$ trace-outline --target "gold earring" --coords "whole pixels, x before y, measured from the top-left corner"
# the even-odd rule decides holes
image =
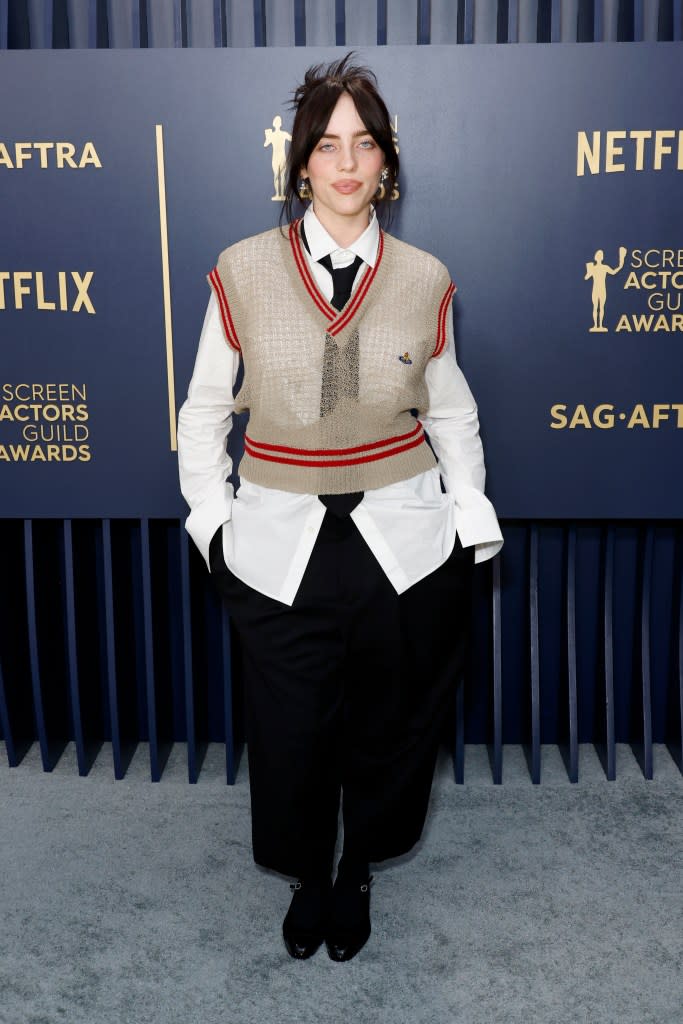
[[[302,177],[299,182],[297,191],[298,195],[301,200],[309,200],[313,198],[313,195],[310,187],[310,183],[308,179]]]

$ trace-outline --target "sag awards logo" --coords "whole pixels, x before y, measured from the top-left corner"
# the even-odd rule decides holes
[[[291,140],[291,135],[282,128],[282,119],[280,115],[276,115],[272,121],[272,126],[264,130],[265,138],[262,148],[271,148],[271,164],[273,180],[273,194],[270,201],[279,202],[285,202],[287,147]],[[391,122],[392,130],[392,139],[396,152],[399,153],[398,130],[398,116],[395,114]],[[397,200],[400,194],[397,182],[390,197],[392,201]],[[385,184],[381,182],[378,198],[385,198]]]
[[[90,442],[88,397],[86,384],[50,383],[46,384],[4,383],[0,387],[0,463],[40,462],[49,463],[89,462],[92,456]]]
[[[592,261],[585,262],[585,281],[592,280],[592,326],[588,329],[592,333],[608,333],[610,327],[605,318],[607,302],[608,279],[619,279],[609,284],[610,296],[610,309],[616,307],[616,312],[609,314],[615,333],[624,332],[634,333],[683,332],[683,316],[681,298],[683,290],[683,249],[628,249],[622,246],[618,250],[618,261],[613,265],[606,263],[603,249],[596,250]]]

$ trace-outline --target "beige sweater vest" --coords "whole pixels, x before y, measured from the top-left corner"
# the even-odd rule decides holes
[[[226,341],[243,355],[245,379],[235,399],[237,411],[248,410],[250,415],[239,473],[243,478],[263,486],[299,493],[325,494],[363,491],[392,484],[432,468],[436,461],[424,437],[422,427],[409,410],[425,413],[429,402],[424,372],[429,359],[441,356],[446,344],[446,315],[455,289],[445,268],[436,258],[381,232],[375,268],[367,267],[345,307],[339,312],[321,294],[311,274],[301,240],[297,221],[284,233],[277,228],[244,240],[223,251],[208,279],[218,299]]]

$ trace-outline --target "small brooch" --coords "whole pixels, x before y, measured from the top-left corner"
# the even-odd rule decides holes
[[[412,364],[412,360],[410,357],[408,352],[406,352],[398,357],[401,362],[405,364]]]

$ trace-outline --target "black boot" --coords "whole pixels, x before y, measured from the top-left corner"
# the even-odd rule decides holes
[[[328,920],[332,888],[331,878],[300,879],[290,885],[293,895],[290,906],[283,922],[283,936],[288,953],[295,959],[307,959],[315,953],[323,941]]]
[[[342,859],[332,893],[331,907],[325,939],[328,954],[333,961],[344,962],[352,959],[366,943],[371,933],[370,914],[370,886],[373,876],[368,875],[368,864],[356,864],[353,868],[345,866]]]

